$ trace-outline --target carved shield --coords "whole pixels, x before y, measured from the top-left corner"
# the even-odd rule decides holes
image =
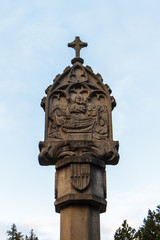
[[[86,189],[89,185],[90,181],[90,165],[88,164],[72,164],[72,171],[71,182],[73,186],[77,189],[81,191]]]

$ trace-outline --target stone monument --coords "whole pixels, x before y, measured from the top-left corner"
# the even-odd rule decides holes
[[[62,74],[58,74],[55,78],[53,84],[48,87],[45,92],[47,96],[42,99],[41,105],[45,112],[45,137],[44,141],[39,143],[40,152],[39,157],[39,161],[40,165],[55,165],[56,170],[55,179],[55,211],[60,214],[60,240],[100,240],[100,213],[106,212],[106,165],[114,165],[118,163],[119,157],[118,152],[119,142],[113,141],[112,130],[112,118],[111,113],[116,105],[115,99],[111,95],[111,90],[109,86],[103,83],[103,80],[100,74],[94,74],[91,67],[87,66],[83,66],[83,60],[80,56],[80,52],[81,48],[86,47],[87,43],[82,42],[78,36],[74,41],[67,45],[75,49],[76,55],[72,60],[72,66],[66,67]]]

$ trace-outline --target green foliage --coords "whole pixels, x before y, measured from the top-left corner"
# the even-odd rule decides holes
[[[127,219],[126,221],[125,219],[122,225],[123,226],[119,228],[116,232],[114,236],[114,239],[117,240],[131,240],[135,239],[135,235],[136,231],[135,229],[130,227],[127,223]]]
[[[139,240],[160,240],[160,205],[158,205],[156,211],[152,211],[149,209],[147,218],[145,220],[144,218],[143,224],[139,229],[136,234],[137,237],[139,237]]]
[[[29,236],[26,235],[24,239],[24,235],[20,232],[17,232],[17,228],[15,224],[14,223],[11,227],[11,230],[7,231],[7,236],[8,236],[7,240],[39,240],[38,237],[37,238],[33,231],[33,228],[31,231]]]
[[[37,238],[33,231],[33,228],[30,233],[30,236],[28,238],[27,234],[25,240],[39,240],[38,237]]]
[[[138,230],[136,233],[136,230],[133,228],[129,227],[128,223],[127,225],[127,220],[124,221],[121,227],[117,230],[116,231],[114,236],[114,240],[160,240],[160,205],[158,205],[156,211],[152,211],[149,209],[148,213],[147,218],[144,219],[143,224]]]
[[[23,236],[21,232],[17,232],[17,229],[15,224],[14,223],[11,227],[11,230],[7,231],[8,238],[6,239],[11,240],[23,240]]]
[[[7,231],[7,235],[10,237],[6,239],[10,240],[14,240],[16,236],[17,230],[16,226],[14,223],[11,227],[11,230]]]
[[[15,240],[23,240],[24,239],[23,236],[21,232],[17,232],[16,235],[16,236]]]

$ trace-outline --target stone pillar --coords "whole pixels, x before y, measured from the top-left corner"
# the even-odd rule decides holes
[[[60,211],[61,215],[60,238],[62,240],[90,240],[100,240],[100,211],[91,206],[87,205],[72,205],[74,206],[69,206],[65,208]]]
[[[55,191],[56,199],[55,203],[56,209],[61,215],[61,240],[82,240],[100,240],[100,213],[105,212],[106,208],[106,182],[105,163],[91,156],[83,157],[71,156],[58,161],[55,166],[56,166]]]
[[[39,144],[40,151],[39,158],[39,163],[44,166],[49,165],[55,165],[56,170],[55,179],[55,206],[56,212],[61,214],[61,240],[100,240],[100,214],[106,211],[106,165],[113,165],[117,164],[119,159],[118,150],[119,143],[113,140],[112,131],[112,119],[111,112],[116,105],[115,99],[111,95],[111,90],[107,84],[103,85],[103,80],[100,74],[94,74],[90,66],[83,67],[83,58],[80,58],[80,49],[88,45],[80,41],[79,37],[76,37],[75,41],[67,45],[76,49],[76,56],[72,61],[73,67],[68,66],[63,72],[55,77],[53,84],[46,89],[47,96],[42,99],[41,105],[45,112],[45,140]]]

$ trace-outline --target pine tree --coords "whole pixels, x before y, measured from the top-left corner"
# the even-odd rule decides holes
[[[11,230],[7,231],[7,235],[10,237],[6,239],[8,240],[23,240],[23,234],[21,232],[17,232],[17,228],[15,224],[14,223],[11,227]]]
[[[21,232],[17,232],[16,235],[15,240],[23,240],[24,238],[23,239],[23,234]]]
[[[12,229],[7,231],[7,235],[10,237],[6,239],[11,240],[15,240],[16,239],[17,229],[15,224],[14,223],[11,227],[11,228]]]
[[[26,235],[24,239],[24,235],[20,232],[17,232],[17,229],[15,224],[14,223],[11,227],[11,230],[7,231],[7,235],[10,237],[6,239],[9,240],[39,240],[37,236],[34,233],[33,229],[31,229],[30,234],[30,236],[28,236]]]
[[[25,240],[39,240],[38,237],[37,238],[33,231],[33,229],[31,229],[30,236],[28,238],[27,234]]]
[[[147,218],[144,219],[142,227],[140,227],[136,234],[139,240],[160,240],[160,205],[158,205],[156,211],[152,211],[149,209],[148,213]]]
[[[133,240],[135,239],[135,235],[136,231],[135,229],[130,227],[127,223],[127,220],[123,220],[125,221],[123,222],[122,227],[121,227],[117,230],[116,231],[114,237],[115,240]]]
[[[147,218],[144,218],[143,223],[143,225],[139,228],[137,232],[136,231],[134,228],[129,227],[128,223],[127,225],[127,220],[124,221],[121,227],[117,230],[116,231],[114,237],[115,240],[160,240],[160,205],[158,205],[156,211],[152,211],[149,209],[148,213]]]

